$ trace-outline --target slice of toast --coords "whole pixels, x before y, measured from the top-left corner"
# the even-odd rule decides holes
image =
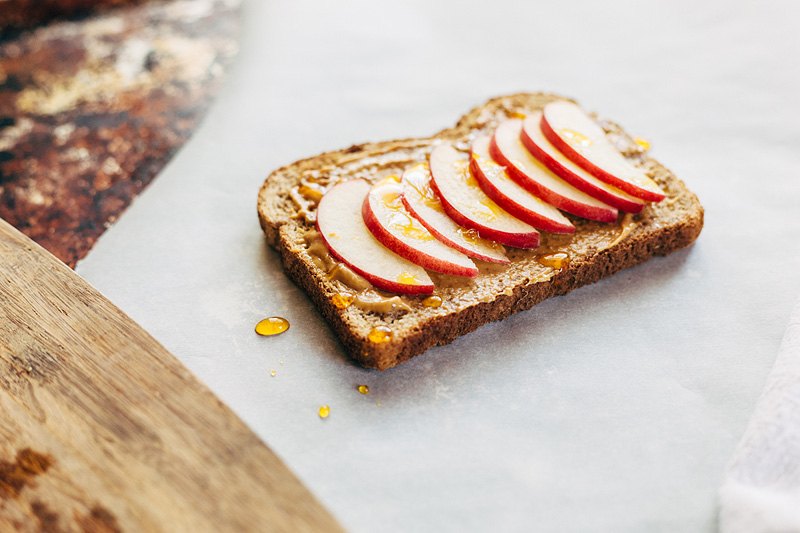
[[[361,178],[374,182],[390,174],[399,176],[412,164],[426,160],[435,144],[445,139],[466,152],[475,135],[490,133],[502,119],[525,116],[560,96],[525,93],[495,98],[461,117],[456,126],[425,139],[410,139],[364,144],[298,161],[271,173],[258,194],[258,214],[269,244],[279,252],[285,271],[311,297],[350,355],[364,366],[384,370],[405,361],[434,346],[446,344],[484,324],[527,309],[549,297],[560,295],[655,257],[666,255],[693,243],[703,227],[703,209],[695,195],[665,167],[646,155],[646,151],[612,122],[599,121],[612,142],[634,163],[645,168],[668,196],[657,204],[648,204],[639,214],[620,214],[616,223],[601,223],[568,216],[577,229],[573,235],[542,234],[542,244],[535,250],[507,248],[510,265],[476,262],[480,273],[475,279],[430,273],[436,287],[433,297],[395,295],[378,291],[328,254],[314,227],[315,203],[326,188],[344,179]]]

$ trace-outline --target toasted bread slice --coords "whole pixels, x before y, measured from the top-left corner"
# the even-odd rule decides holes
[[[480,272],[475,279],[430,273],[436,287],[433,297],[392,295],[371,289],[368,283],[331,258],[322,244],[314,224],[314,208],[321,193],[332,184],[345,179],[361,178],[374,182],[388,175],[400,176],[407,167],[426,160],[436,143],[446,139],[467,154],[472,137],[488,134],[505,118],[522,118],[561,97],[544,94],[516,94],[493,99],[463,116],[455,126],[426,139],[411,139],[362,144],[299,161],[272,172],[259,192],[258,207],[260,222],[269,244],[279,252],[286,272],[309,295],[341,341],[348,353],[365,367],[383,370],[405,361],[434,346],[446,344],[484,324],[510,316],[544,300],[594,282],[654,257],[666,255],[694,242],[703,227],[703,209],[695,195],[667,169],[647,155],[619,126],[607,121],[599,122],[612,142],[636,165],[644,167],[668,196],[661,202],[647,205],[639,214],[621,214],[615,223],[595,222],[568,215],[577,230],[573,235],[542,234],[542,243],[537,250],[506,248],[511,264],[495,264],[476,261]]]

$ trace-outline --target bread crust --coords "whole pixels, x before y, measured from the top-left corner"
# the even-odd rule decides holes
[[[284,268],[289,277],[308,294],[342,343],[347,353],[365,367],[383,370],[408,360],[434,346],[447,344],[487,323],[502,319],[551,297],[561,295],[644,262],[653,257],[666,255],[694,243],[702,229],[704,212],[696,196],[667,169],[649,157],[615,123],[600,121],[601,125],[628,157],[648,169],[668,195],[663,202],[646,206],[640,213],[611,226],[574,219],[580,227],[578,239],[590,243],[570,254],[568,264],[544,273],[535,255],[520,256],[512,269],[504,270],[484,265],[485,279],[472,291],[455,288],[447,295],[470,296],[463,302],[447,302],[449,307],[430,309],[421,305],[422,297],[410,297],[411,311],[398,311],[382,314],[364,311],[351,306],[341,309],[334,305],[333,297],[342,287],[329,278],[308,253],[305,236],[314,226],[298,214],[299,209],[289,193],[309,174],[322,173],[334,181],[354,177],[377,178],[389,172],[399,172],[413,160],[424,159],[439,139],[465,143],[473,135],[488,131],[504,118],[540,109],[548,102],[562,97],[539,93],[521,93],[492,99],[463,116],[455,126],[426,139],[410,139],[355,145],[343,150],[325,153],[287,165],[270,173],[258,195],[259,219],[268,243],[279,252]],[[377,325],[388,325],[394,333],[391,342],[377,344],[368,340],[368,332]],[[597,237],[616,228],[620,233],[608,247],[593,245]],[[380,156],[391,162],[381,166]]]

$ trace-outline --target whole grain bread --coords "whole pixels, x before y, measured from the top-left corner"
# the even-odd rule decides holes
[[[327,256],[314,227],[315,200],[328,187],[344,179],[362,178],[372,182],[391,174],[399,175],[410,165],[425,160],[435,144],[445,139],[466,152],[473,136],[490,133],[502,119],[527,115],[561,96],[524,93],[495,98],[465,114],[453,128],[446,129],[429,138],[367,143],[301,160],[271,172],[258,194],[258,215],[268,243],[279,252],[286,273],[308,293],[349,354],[365,367],[385,370],[439,345],[444,345],[482,325],[530,308],[547,298],[560,295],[656,257],[666,255],[693,243],[703,227],[703,209],[696,196],[666,168],[648,156],[643,144],[635,142],[618,126],[608,120],[597,119],[613,143],[634,163],[644,167],[667,194],[666,200],[648,205],[637,215],[621,213],[617,223],[600,223],[569,216],[576,228],[575,235],[542,234],[542,245],[536,250],[507,249],[510,265],[498,265],[476,261],[480,272],[476,279],[430,273],[436,287],[433,300],[422,296],[397,296],[369,289],[366,280],[339,275],[348,270]],[[376,329],[389,334],[370,337]],[[375,300],[383,310],[375,312]],[[357,304],[349,304],[355,295]]]

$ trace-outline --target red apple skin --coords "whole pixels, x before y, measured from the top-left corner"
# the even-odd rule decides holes
[[[396,254],[424,268],[445,274],[467,277],[476,277],[479,269],[473,264],[471,268],[449,262],[425,253],[420,250],[414,248],[398,239],[389,231],[385,228],[374,211],[370,202],[372,195],[368,194],[365,198],[362,207],[362,216],[365,224],[378,241]]]
[[[587,219],[603,222],[615,222],[618,215],[617,209],[610,207],[606,209],[576,202],[555,193],[550,189],[541,185],[522,172],[503,155],[497,144],[495,135],[493,135],[490,147],[490,154],[495,161],[502,165],[507,167],[510,176],[523,187],[557,208]]]
[[[409,201],[404,191],[402,198],[403,204],[408,211],[440,241],[449,246],[474,259],[492,263],[505,264],[509,264],[510,260],[502,254],[497,254],[493,256],[487,255],[476,250],[464,247],[453,240],[428,221],[419,213]],[[405,173],[402,181],[406,180]],[[427,175],[430,176],[430,171]]]
[[[427,295],[432,294],[435,288],[433,284],[420,284],[416,285],[400,283],[385,279],[357,267],[346,260],[337,253],[317,224],[317,229],[322,239],[328,250],[334,258],[343,263],[349,268],[367,280],[374,286],[379,289],[398,294],[417,295]]]
[[[317,230],[330,253],[334,258],[347,266],[355,272],[363,277],[374,286],[379,289],[399,294],[420,295],[432,294],[434,289],[433,283],[409,284],[397,282],[384,278],[360,268],[350,262],[338,253],[333,245],[330,241],[324,229],[320,225],[319,208],[325,200],[324,195],[318,207],[318,215],[316,223]],[[368,184],[363,180],[352,180],[350,181],[363,183],[364,187],[363,189],[365,196],[369,189]],[[347,184],[354,185],[348,181],[335,186],[338,187]]]
[[[443,208],[448,216],[458,224],[468,228],[476,230],[481,237],[487,239],[495,241],[505,245],[518,248],[529,249],[537,248],[540,243],[540,235],[538,232],[524,233],[510,233],[498,231],[477,223],[463,214],[443,196],[436,183],[436,176],[432,172],[431,186],[441,201]]]
[[[531,120],[534,116],[524,120],[521,140],[530,153],[546,166],[550,170],[572,186],[622,211],[633,213],[641,212],[645,204],[612,193],[587,181],[563,165],[536,143],[528,132],[530,127],[540,127],[540,121],[532,125]]]
[[[666,198],[665,194],[641,188],[627,181],[620,179],[596,165],[577,151],[567,142],[559,136],[546,119],[546,114],[543,113],[540,126],[543,133],[548,140],[564,155],[593,175],[629,194],[650,202],[658,202]]]
[[[437,239],[446,244],[470,257],[486,262],[502,264],[508,264],[511,262],[508,258],[493,257],[481,254],[469,249],[463,248],[433,227],[420,218],[413,208],[413,206],[410,206],[405,199],[403,201],[404,205],[409,212],[419,220],[422,225],[426,227]]]
[[[461,214],[453,205],[449,203],[443,198],[434,181],[432,181],[432,186],[434,190],[440,198],[446,213],[457,223],[465,227],[476,230],[481,237],[487,239],[496,241],[509,246],[525,249],[533,249],[538,247],[540,243],[540,238],[539,234],[514,234],[502,233],[478,224]]]
[[[470,161],[470,168],[481,187],[488,197],[509,213],[519,219],[543,231],[561,234],[570,234],[575,232],[575,227],[567,222],[566,224],[552,220],[530,210],[521,205],[506,195],[493,184],[484,173],[479,164],[476,154],[472,153]]]

